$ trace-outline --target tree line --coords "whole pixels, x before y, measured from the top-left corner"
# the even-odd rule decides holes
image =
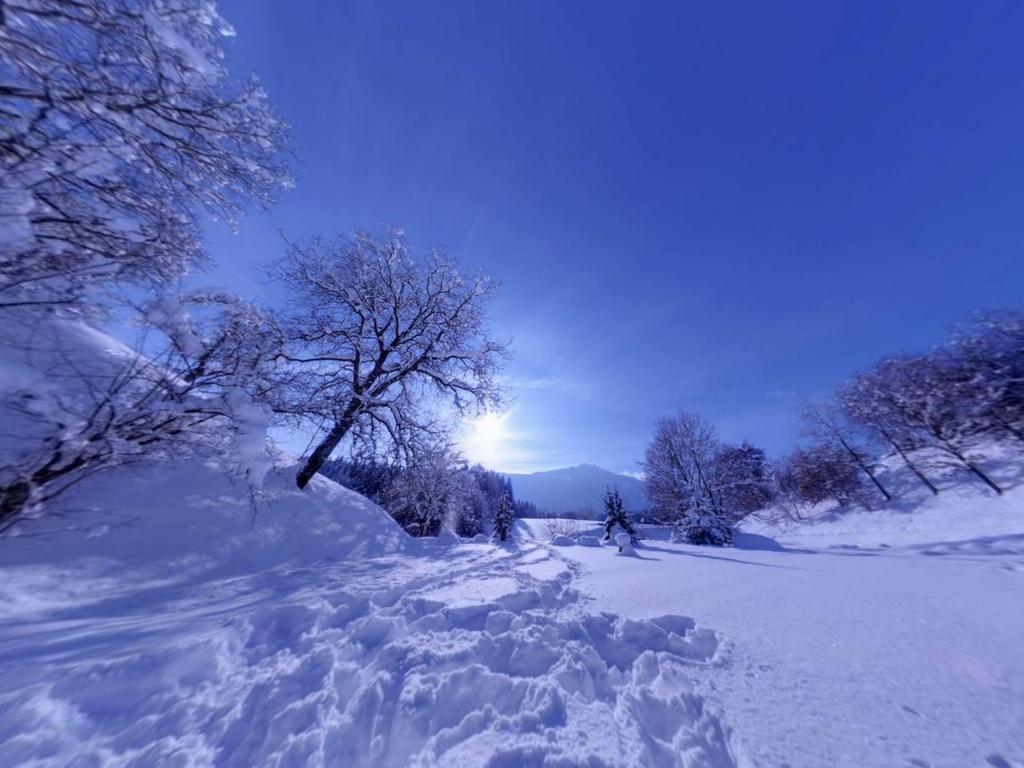
[[[826,498],[869,505],[871,497],[890,502],[894,494],[877,475],[877,463],[882,456],[893,456],[927,492],[939,495],[938,476],[951,467],[959,470],[993,493],[1001,496],[1005,489],[991,472],[990,450],[1003,444],[1024,450],[1024,313],[1014,310],[982,313],[959,325],[952,335],[928,354],[889,356],[853,376],[824,401],[805,404],[802,414],[806,434],[812,439],[810,447],[793,452],[779,468],[791,490],[814,501]]]
[[[896,460],[927,493],[940,494],[939,477],[954,468],[998,496],[1005,490],[991,471],[991,450],[1004,446],[1024,451],[1024,311],[1008,310],[980,314],[961,324],[942,344],[926,354],[888,356],[854,375],[822,401],[804,403],[800,413],[807,443],[772,463],[758,447],[723,445],[710,422],[688,411],[659,421],[646,453],[644,465],[651,510],[656,517],[675,525],[680,538],[693,543],[728,544],[737,522],[771,502],[790,510],[830,500],[841,505],[887,503],[896,495],[879,474],[881,460]]]
[[[449,530],[465,538],[494,532],[499,539],[506,540],[514,518],[530,516],[536,511],[531,503],[515,500],[510,478],[476,464],[472,466],[453,451],[443,450],[422,458],[413,466],[402,466],[372,458],[337,458],[328,460],[320,471],[325,476],[365,496],[381,506],[412,536],[435,536],[443,530]]]

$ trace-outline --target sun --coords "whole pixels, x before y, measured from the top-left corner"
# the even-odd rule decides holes
[[[492,468],[498,464],[504,453],[509,435],[507,427],[509,413],[488,412],[477,418],[469,421],[468,433],[463,442],[463,450],[470,459]]]

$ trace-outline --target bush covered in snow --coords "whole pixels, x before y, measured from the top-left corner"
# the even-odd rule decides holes
[[[678,416],[660,419],[646,453],[645,470],[652,511],[663,519],[674,524],[679,538],[694,544],[724,545],[731,543],[733,526],[749,512],[754,491],[765,482],[766,470],[763,466],[763,454],[749,447],[734,448],[720,443],[711,424],[696,414],[681,412]]]

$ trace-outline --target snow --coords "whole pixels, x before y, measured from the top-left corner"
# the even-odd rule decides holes
[[[753,759],[765,766],[920,766],[1024,765],[1024,609],[1024,489],[1017,488],[998,499],[975,487],[957,487],[911,509],[823,515],[783,530],[761,523],[737,534],[734,548],[711,548],[672,543],[668,529],[646,528],[635,558],[614,557],[613,550],[578,547],[558,551],[577,573],[573,584],[597,606],[633,620],[674,612],[693,617],[698,626],[713,627],[723,641],[713,664],[690,670],[696,692],[725,717]],[[520,521],[522,535],[543,539],[547,521]],[[969,529],[1003,534],[967,536]]]
[[[64,515],[29,520],[0,550],[0,765],[395,766],[405,765],[908,766],[1020,765],[1024,749],[1024,614],[1018,610],[1024,567],[1024,533],[937,542],[922,520],[915,541],[883,511],[848,522],[876,546],[847,546],[838,521],[805,524],[787,532],[741,531],[730,549],[673,544],[668,529],[645,527],[633,557],[617,557],[616,547],[592,546],[601,527],[580,531],[588,546],[552,547],[546,519],[518,521],[515,541],[505,545],[449,538],[410,540],[375,505],[319,476],[302,493],[294,488],[294,466],[271,469],[254,519],[245,488],[214,466],[189,463],[143,473],[120,470],[76,491]],[[930,511],[949,522],[970,514],[953,501],[973,498],[979,528],[1004,525],[982,517],[986,497],[966,494]],[[1016,490],[991,507],[1020,503]]]
[[[619,555],[630,556],[635,556],[636,552],[632,544],[632,536],[627,533],[619,533],[614,536]]]
[[[193,465],[137,482],[114,476],[95,492],[111,500],[111,513],[128,513],[145,487],[149,504],[138,520],[93,539],[33,522],[21,538],[4,543],[0,630],[0,765],[211,765],[238,766],[320,765],[695,765],[750,765],[726,726],[690,687],[689,669],[710,663],[718,648],[718,636],[682,616],[664,615],[638,620],[583,609],[569,569],[543,570],[552,560],[545,545],[527,542],[515,547],[411,540],[396,532],[383,511],[319,477],[305,494],[288,489],[289,472],[273,472],[267,486],[270,514],[246,531],[243,495],[218,486],[218,473]],[[168,527],[176,511],[184,515],[177,540]],[[192,562],[183,557],[187,542],[197,548]]]

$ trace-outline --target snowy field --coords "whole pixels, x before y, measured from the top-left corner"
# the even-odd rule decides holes
[[[90,496],[77,496],[79,519],[95,522],[80,529],[51,517],[23,527],[21,538],[5,541],[0,559],[0,766],[59,766],[664,765],[750,765],[730,731],[691,688],[692,669],[716,663],[718,635],[668,611],[636,620],[609,615],[578,595],[574,563],[552,556],[548,545],[526,540],[505,548],[453,539],[411,541],[376,507],[323,479],[307,494],[292,489],[287,471],[269,477],[261,515],[253,520],[243,495],[214,470],[192,466],[156,478],[110,478]],[[154,534],[165,557],[157,559]]]
[[[925,536],[916,544],[889,545],[886,530],[874,530],[874,546],[844,544],[845,537],[812,530],[772,539],[753,534],[739,536],[735,548],[716,550],[656,540],[646,540],[635,558],[614,556],[607,548],[557,547],[557,556],[576,565],[575,586],[599,607],[636,620],[666,612],[687,614],[700,626],[712,626],[723,640],[713,664],[687,670],[696,692],[723,715],[758,764],[770,766],[1024,766],[1024,535],[1009,534],[940,545]],[[526,521],[529,532],[545,538],[545,521]],[[908,532],[896,528],[892,538],[907,540]],[[865,520],[860,520],[860,536],[867,537]]]
[[[552,546],[548,520],[520,521],[513,545],[410,539],[376,506],[321,477],[305,493],[294,490],[290,468],[271,471],[254,517],[243,488],[212,467],[187,464],[172,470],[107,476],[70,496],[64,513],[26,523],[0,550],[0,766],[541,766],[979,766],[1024,766],[1024,552],[1019,491],[997,501],[971,489],[945,494],[916,512],[888,511],[811,520],[787,530],[751,525],[731,549],[671,544],[665,529],[649,528],[635,558],[596,544],[586,523],[555,523],[572,545]]]

